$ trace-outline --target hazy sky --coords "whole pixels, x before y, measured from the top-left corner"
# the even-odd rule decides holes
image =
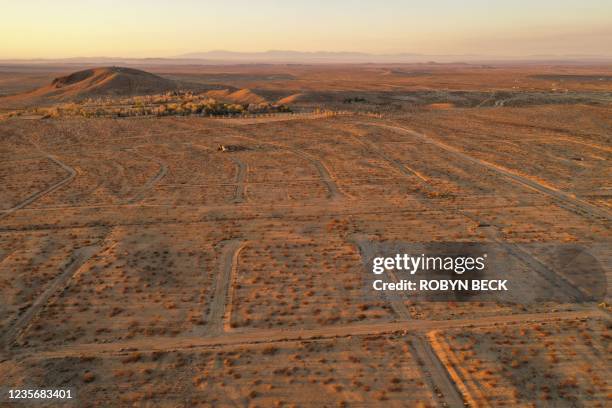
[[[207,1],[185,0],[102,0],[0,0],[0,58],[51,58],[85,56],[159,57],[192,52],[222,49],[237,51],[263,51],[271,49],[310,51],[360,51],[374,53],[412,52],[430,54],[475,54],[499,56],[522,56],[534,54],[612,54],[612,0],[403,0],[354,1],[342,0],[250,0]]]

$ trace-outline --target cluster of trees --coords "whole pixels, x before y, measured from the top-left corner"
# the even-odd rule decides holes
[[[345,98],[343,101],[343,103],[347,104],[354,103],[364,103],[368,101],[364,98],[360,97],[355,97],[353,98]]]
[[[291,112],[290,108],[284,105],[272,105],[267,103],[251,104],[222,103],[210,98],[200,98],[191,94],[186,94],[168,93],[170,94],[137,97],[111,101],[107,100],[88,100],[81,104],[74,103],[59,105],[49,108],[38,109],[38,113],[46,117],[71,116],[98,117],[168,116],[183,116],[192,115],[215,116],[235,116],[249,114],[284,112]]]
[[[283,105],[279,106],[271,105],[266,103],[254,104],[221,103],[211,99],[204,101],[176,103],[163,104],[155,108],[155,114],[159,116],[172,115],[182,115],[199,114],[207,116],[217,116],[234,115],[279,112],[291,112],[289,108]]]
[[[204,102],[189,102],[177,103],[175,102],[157,105],[124,107],[120,108],[116,108],[116,116],[122,117],[127,116],[183,116],[192,115],[215,116],[240,115],[249,114],[280,112],[292,112],[289,108],[283,105],[277,106],[266,104],[245,104],[223,103],[217,102],[213,100],[209,100]]]

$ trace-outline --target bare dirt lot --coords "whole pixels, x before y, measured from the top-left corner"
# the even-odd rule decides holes
[[[414,302],[409,298],[373,299],[363,295],[364,259],[375,243],[483,242],[496,244],[525,271],[519,291],[544,283],[555,285],[578,298],[595,289],[567,274],[557,256],[528,244],[574,244],[592,248],[605,277],[597,283],[607,288],[610,270],[612,84],[608,81],[591,81],[592,76],[610,75],[610,67],[497,67],[422,65],[411,66],[247,67],[151,67],[151,71],[173,80],[251,90],[271,102],[294,94],[288,105],[294,113],[205,117],[195,114],[114,118],[65,115],[43,119],[16,115],[0,121],[0,384],[14,388],[74,388],[77,397],[72,406],[511,406],[608,406],[610,402],[610,300],[519,302]],[[58,71],[30,70],[17,73],[4,68],[0,80],[21,91]]]

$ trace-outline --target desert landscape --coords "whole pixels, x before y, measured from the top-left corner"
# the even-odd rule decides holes
[[[352,406],[485,407],[489,406],[604,407],[612,403],[609,281],[611,276],[612,154],[612,65],[600,64],[308,64],[158,65],[145,62],[127,67],[68,64],[1,65],[0,72],[0,383],[4,388],[73,389],[72,401],[37,401],[39,406],[261,406]],[[364,264],[380,244],[396,243],[479,243],[491,245],[517,269],[517,294],[550,285],[564,294],[563,300],[522,301],[413,301],[409,297],[373,299],[363,294]],[[566,260],[554,251],[565,244],[585,249],[603,271],[591,280],[570,274]],[[2,400],[2,406],[23,406],[23,402]]]

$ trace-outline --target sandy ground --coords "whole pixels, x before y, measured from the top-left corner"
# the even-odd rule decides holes
[[[2,290],[0,382],[17,387],[74,387],[79,395],[73,406],[323,406],[488,406],[561,406],[567,403],[598,407],[609,405],[609,311],[595,302],[544,302],[528,305],[487,302],[413,302],[409,298],[373,300],[362,295],[363,258],[379,242],[492,242],[525,269],[524,291],[541,282],[553,283],[578,296],[591,288],[578,284],[548,252],[531,250],[525,243],[573,243],[587,246],[610,242],[610,159],[610,108],[606,106],[566,105],[456,108],[446,105],[377,118],[360,115],[241,119],[174,118],[121,120],[65,118],[45,120],[12,119],[0,122],[1,145],[0,286]],[[596,252],[610,281],[608,252]],[[218,146],[239,146],[235,151],[220,152]]]

